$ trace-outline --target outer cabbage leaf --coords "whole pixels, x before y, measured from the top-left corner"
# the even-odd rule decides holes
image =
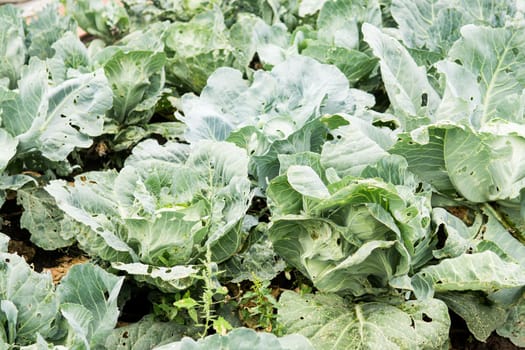
[[[0,148],[2,151],[0,154],[0,176],[4,170],[7,166],[9,162],[13,157],[16,153],[18,143],[17,139],[13,138],[6,130],[0,128]]]
[[[8,338],[3,341],[24,345],[30,344],[36,340],[37,333],[45,337],[54,337],[58,330],[57,320],[60,300],[56,296],[51,276],[47,274],[39,274],[32,270],[22,257],[14,254],[0,253],[0,299],[2,303],[0,315],[1,328],[9,330]],[[9,313],[4,319],[5,312]],[[2,335],[0,331],[0,340]]]
[[[495,27],[501,27],[505,25],[506,21],[514,16],[518,6],[517,2],[510,0],[506,0],[502,1],[498,0],[485,0],[481,1],[461,0],[459,3],[459,8],[468,16],[470,23],[482,23],[488,26]]]
[[[410,170],[422,178],[427,179],[438,191],[448,194],[457,192],[469,201],[481,203],[491,201],[517,199],[523,186],[524,171],[522,158],[525,134],[521,125],[499,120],[484,125],[480,131],[476,131],[469,127],[449,123],[420,128],[410,134],[401,135],[400,140],[389,152],[401,155],[407,158]]]
[[[90,34],[100,38],[109,43],[113,42],[128,32],[129,28],[129,17],[124,8],[115,2],[104,2],[101,0],[66,0],[66,12],[72,16],[78,23],[80,27]]]
[[[180,341],[153,348],[156,350],[194,350],[217,349],[255,350],[264,350],[268,349],[283,350],[314,350],[311,344],[304,336],[293,334],[278,338],[274,335],[270,333],[258,333],[251,329],[245,328],[237,328],[225,335],[214,334],[196,341],[190,338],[186,337]]]
[[[165,48],[164,38],[168,29],[170,26],[169,22],[163,21],[165,22],[155,22],[150,24],[144,28],[133,30],[123,38],[119,40],[118,45],[121,48],[127,51],[147,51],[162,52]]]
[[[17,203],[25,208],[20,219],[20,227],[28,230],[31,234],[30,240],[42,249],[49,250],[54,250],[72,245],[75,241],[75,237],[82,228],[77,222],[73,220],[57,207],[53,198],[42,188],[29,188],[17,190]]]
[[[32,182],[33,184],[37,183],[35,179],[28,175],[20,174],[8,176],[4,175],[0,170],[0,206],[2,206],[5,200],[6,191],[8,190],[17,191],[25,185]],[[0,218],[0,225],[2,224],[2,220]],[[6,150],[9,152],[9,149]]]
[[[381,13],[379,2],[375,1],[329,1],[318,2],[318,6],[323,6],[317,18],[315,30],[306,26],[300,27],[296,30],[295,38],[301,49],[301,54],[315,58],[321,62],[337,66],[347,77],[351,83],[355,83],[370,74],[377,64],[377,59],[361,51],[362,47],[360,40],[360,28],[362,23],[367,22],[381,27]],[[305,2],[303,0],[300,4],[301,8]]]
[[[495,253],[491,251],[485,251],[480,253],[468,254],[464,254],[458,257],[440,260],[439,264],[425,267],[418,272],[413,278],[413,283],[419,284],[422,279],[431,286],[431,288],[437,292],[458,291],[465,291],[469,290],[480,291],[487,293],[492,293],[501,290],[525,285],[525,275],[523,267],[517,264],[504,261]],[[421,292],[416,287],[416,296]]]
[[[344,73],[350,83],[354,84],[366,77],[370,74],[377,65],[377,59],[366,53],[357,50],[331,46],[326,44],[321,41],[311,41],[307,40],[304,44],[307,47],[301,51],[301,54],[307,56],[314,58],[323,63],[334,65]]]
[[[279,157],[281,156],[292,155],[304,152],[320,152],[322,146],[326,136],[326,128],[317,120],[312,120],[296,131],[291,133],[285,140],[277,140],[272,143],[272,135],[266,135],[258,131],[252,127],[246,127],[232,133],[228,140],[235,143],[239,146],[247,148],[252,156],[250,160],[251,161],[252,173],[257,175],[260,187],[265,188],[269,180],[277,176],[280,168]],[[288,121],[284,121],[273,127],[288,127]],[[239,136],[245,139],[239,142]],[[262,150],[262,154],[257,152]]]
[[[374,25],[381,26],[381,13],[379,1],[339,1],[329,0],[324,3],[317,19],[317,39],[322,42],[325,42],[334,46],[349,49],[359,49],[359,25],[366,22]]]
[[[11,99],[0,101],[1,115],[4,128],[19,139],[18,154],[20,155],[31,152],[39,152],[46,158],[52,161],[63,161],[75,147],[89,147],[92,143],[91,137],[100,135],[102,131],[104,113],[110,108],[112,99],[107,80],[101,71],[78,75],[55,86],[49,86],[47,80],[47,73],[45,63],[35,58],[31,60],[19,84],[19,91],[13,94]]]
[[[410,301],[389,304],[381,301],[350,304],[336,294],[309,294],[301,295],[286,290],[280,297],[279,318],[288,333],[296,332],[305,336],[311,341],[315,348],[322,349],[419,349],[443,349],[447,347],[450,322],[447,306],[441,301],[434,299],[423,301]]]
[[[375,163],[384,157],[388,155],[387,150],[394,144],[396,136],[388,129],[380,129],[361,119],[354,117],[347,116],[348,125],[342,126],[330,132],[334,139],[333,141],[327,141],[323,146],[321,154],[321,164],[326,168],[334,168],[338,174],[341,178],[348,175],[359,176],[365,167]]]
[[[299,6],[298,13],[300,17],[304,17],[308,15],[312,15],[319,11],[327,0],[302,0]]]
[[[436,62],[437,71],[441,73],[444,79],[444,83],[442,100],[436,112],[436,120],[450,121],[459,123],[472,120],[472,116],[478,113],[479,107],[482,100],[481,93],[477,80],[476,75],[471,72],[463,66],[447,60]]]
[[[54,180],[44,188],[55,200],[58,207],[66,214],[88,229],[82,230],[82,234],[76,236],[80,246],[89,254],[98,256],[106,260],[127,262],[138,259],[134,250],[125,243],[126,235],[123,226],[114,220],[120,216],[118,205],[112,197],[113,185],[117,175],[113,171],[85,173],[75,179],[74,186],[69,186],[65,181]]]
[[[247,69],[254,58],[256,54],[261,65],[266,66],[273,66],[285,60],[285,58],[295,51],[295,48],[290,46],[290,35],[283,23],[277,23],[270,26],[260,18],[250,14],[239,13],[235,23],[230,30],[230,40],[232,45],[237,48],[236,59],[239,64]]]
[[[409,170],[428,183],[432,185],[435,190],[442,193],[454,193],[456,190],[449,177],[445,162],[444,149],[444,142],[446,129],[431,126],[422,130],[425,137],[421,140],[421,135],[407,134],[402,134],[398,135],[398,141],[393,147],[388,150],[390,153],[403,156],[407,161]]]
[[[162,291],[166,293],[174,293],[187,288],[191,287],[193,283],[197,280],[200,270],[194,266],[183,265],[168,267],[161,267],[143,264],[141,263],[112,263],[112,267],[118,270],[127,272],[128,274],[133,276],[137,281],[148,283],[155,286]]]
[[[157,163],[162,163],[160,162],[180,164],[186,162],[189,155],[190,149],[189,145],[175,142],[168,142],[161,146],[156,140],[149,139],[140,143],[133,148],[132,153],[125,161],[125,165],[133,166],[138,165],[142,162],[153,160]]]
[[[91,59],[87,49],[77,35],[73,32],[67,32],[59,39],[53,43],[52,47],[54,54],[47,60],[47,64],[52,76],[54,82],[59,83],[68,79],[68,70],[70,69],[79,71],[85,73],[90,72],[91,63]]]
[[[495,330],[503,325],[507,317],[507,310],[500,305],[492,303],[485,298],[484,296],[472,293],[447,292],[438,294],[436,297],[445,302],[449,308],[466,321],[469,331],[480,341],[485,341],[492,333]]]
[[[58,7],[58,3],[51,3],[38,13],[36,17],[31,21],[27,27],[27,40],[30,44],[28,46],[28,56],[36,56],[42,59],[50,58],[54,55],[55,51],[52,45],[61,38],[67,32],[71,32],[76,33],[77,29],[77,24],[71,17],[60,15]]]
[[[4,5],[0,7],[0,79],[7,78],[9,83],[9,87],[15,88],[17,80],[19,79],[21,73],[21,69],[25,62],[26,56],[25,36],[22,16],[20,10],[10,5]]]
[[[148,350],[166,343],[174,342],[180,339],[184,336],[192,336],[192,329],[186,325],[182,325],[172,322],[162,322],[156,321],[153,315],[147,315],[139,321],[135,323],[114,329],[107,339],[104,345],[106,349],[125,350]]]
[[[469,200],[475,202],[485,202],[498,200],[513,199],[519,196],[521,190],[525,185],[525,138],[512,132],[499,134],[487,132],[477,133],[469,129],[453,128],[446,131],[444,143],[444,158],[450,179],[459,193]]]
[[[525,333],[523,325],[523,322],[525,322],[525,302],[523,296],[515,306],[511,308],[508,314],[507,318],[505,322],[502,326],[497,329],[497,333],[501,336],[509,338],[516,346],[523,347],[525,346]]]
[[[488,216],[487,222],[480,228],[480,232],[482,232],[482,236],[479,238],[485,241],[492,242],[498,246],[511,261],[519,264],[523,267],[525,267],[525,246],[509,233],[509,231],[501,225],[500,221],[495,217],[493,213],[483,209],[483,213]]]
[[[433,120],[433,113],[438,106],[440,101],[440,97],[428,81],[426,69],[417,65],[405,47],[394,38],[382,32],[377,28],[370,24],[364,24],[362,28],[365,41],[369,44],[373,51],[375,56],[380,59],[381,76],[394,112],[401,117],[402,126],[405,130],[409,131],[427,123]]]
[[[399,0],[393,0],[390,10],[394,18],[399,26],[399,30],[405,44],[411,48],[424,48],[431,51],[437,52],[444,56],[448,51],[453,42],[459,38],[459,29],[464,24],[464,11],[460,11],[451,4],[436,0],[421,0],[417,1]]]
[[[470,121],[473,126],[478,128],[490,121],[498,118],[510,121],[521,122],[523,118],[523,111],[515,106],[523,106],[522,98],[525,85],[525,72],[522,68],[522,63],[525,58],[525,28],[492,28],[468,24],[461,29],[462,38],[456,42],[449,52],[448,59],[461,62],[462,66],[472,73],[477,81],[481,95],[476,112],[470,116]]]
[[[0,252],[5,253],[8,251],[8,243],[10,239],[9,236],[6,235],[0,232]]]
[[[125,277],[118,277],[106,272],[99,267],[90,264],[74,265],[56,289],[61,303],[61,312],[69,324],[70,330],[67,340],[67,345],[73,347],[79,344],[95,347],[96,345],[103,344],[113,328],[115,327],[119,313],[117,305],[117,298]]]
[[[468,248],[473,248],[474,244],[472,241],[477,233],[477,229],[480,229],[479,225],[475,225],[471,228],[468,228],[462,220],[441,208],[435,207],[432,212],[432,218],[437,231],[442,229],[446,236],[446,240],[443,247],[433,251],[433,255],[438,259],[451,258],[457,257],[467,252]]]

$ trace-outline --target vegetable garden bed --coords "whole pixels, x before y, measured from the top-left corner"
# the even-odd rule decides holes
[[[525,346],[525,156],[525,9],[521,1],[293,0],[89,1],[67,0],[63,15],[53,3],[28,21],[10,4],[0,8],[0,232],[0,348],[15,349],[440,349],[514,349]],[[88,35],[79,39],[79,28]]]

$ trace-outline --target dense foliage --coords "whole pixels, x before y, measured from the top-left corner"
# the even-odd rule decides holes
[[[404,0],[125,0],[120,4],[98,0],[66,0],[66,14],[61,16],[55,3],[27,21],[13,5],[0,6],[0,205],[14,198],[23,209],[19,225],[30,232],[32,242],[46,251],[78,246],[92,261],[72,268],[56,287],[48,274],[35,272],[20,256],[8,252],[9,237],[0,233],[0,347],[30,349],[211,349],[449,349],[450,310],[464,319],[474,338],[484,342],[493,332],[525,347],[525,9],[519,0]],[[119,313],[137,290],[146,291],[152,308],[141,321],[116,328]],[[81,40],[76,33],[79,27],[89,34]],[[287,287],[274,284],[287,279]]]

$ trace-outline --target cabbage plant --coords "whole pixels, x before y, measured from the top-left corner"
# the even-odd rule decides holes
[[[70,184],[62,180],[52,181],[46,188],[61,209],[85,228],[77,239],[83,249],[112,263],[113,267],[136,276],[140,280],[146,280],[164,290],[171,291],[190,286],[193,282],[191,278],[198,270],[194,265],[200,264],[209,249],[213,263],[218,263],[227,259],[237,252],[243,238],[241,227],[251,198],[250,183],[248,176],[248,158],[245,151],[229,143],[204,141],[192,147],[176,143],[167,143],[161,146],[152,139],[138,145],[120,172],[110,171],[85,173],[75,178],[74,183]]]

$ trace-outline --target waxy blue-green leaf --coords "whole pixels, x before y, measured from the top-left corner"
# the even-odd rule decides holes
[[[476,77],[481,94],[481,101],[479,101],[477,111],[469,118],[472,125],[477,128],[492,120],[499,118],[509,121],[521,122],[523,118],[523,111],[516,109],[516,105],[520,105],[525,85],[525,72],[522,68],[522,62],[525,57],[525,29],[512,27],[506,28],[493,28],[469,24],[461,28],[461,38],[453,46],[449,52],[448,59],[459,62]],[[474,94],[473,99],[478,98]]]
[[[124,350],[149,350],[157,346],[179,340],[184,336],[192,336],[197,331],[187,325],[183,325],[173,322],[161,322],[155,319],[154,315],[151,314],[146,316],[139,321],[113,330],[106,340],[104,345],[107,349]]]
[[[525,346],[525,331],[523,325],[525,321],[525,301],[523,296],[518,303],[510,309],[508,313],[507,318],[504,324],[496,330],[499,335],[505,337],[509,338],[516,346],[523,347]]]
[[[438,294],[436,297],[445,302],[452,311],[464,319],[467,324],[469,330],[477,340],[484,342],[495,330],[503,325],[507,317],[507,311],[503,306],[492,303],[486,300],[484,296],[472,293],[448,292]]]
[[[336,47],[340,47],[348,49],[359,49],[360,24],[365,23],[369,23],[378,26],[382,25],[381,13],[379,1],[375,0],[370,1],[350,0],[343,1],[339,0],[328,0],[323,5],[317,19],[317,39],[322,42]]]
[[[153,348],[156,350],[195,350],[218,349],[255,350],[264,350],[268,349],[283,350],[313,350],[311,343],[304,337],[300,335],[294,334],[287,335],[282,337],[278,337],[271,333],[259,332],[246,328],[237,328],[225,335],[216,334],[195,341],[189,337],[185,337],[180,341]]]
[[[75,236],[84,228],[57,207],[54,199],[43,188],[28,188],[17,190],[17,198],[18,204],[24,208],[20,221],[21,228],[27,229],[31,234],[30,240],[42,249],[49,250],[54,250],[72,245],[75,241]]]
[[[508,256],[523,267],[525,267],[525,246],[509,233],[509,232],[494,215],[494,213],[487,210],[487,206],[483,208],[483,213],[488,216],[487,222],[480,228],[483,235],[479,238],[485,241],[493,242],[495,244]]]
[[[0,8],[0,79],[4,78],[8,78],[8,87],[15,88],[21,73],[21,69],[25,62],[27,50],[25,44],[25,35],[22,15],[20,10],[11,5],[2,5]]]
[[[117,299],[125,277],[117,277],[92,264],[74,265],[57,288],[57,292],[61,305],[61,311],[68,322],[70,330],[67,341],[72,343],[71,346],[78,344],[89,344],[92,348],[104,343],[111,331],[116,325],[119,313]]]
[[[324,3],[328,1],[329,0],[302,0],[300,3],[298,11],[298,15],[301,17],[306,17],[304,16],[312,15],[319,11],[322,7]]]
[[[362,45],[360,41],[360,28],[362,23],[367,22],[381,27],[381,14],[379,2],[375,1],[317,1],[320,11],[317,17],[315,29],[308,26],[299,27],[294,34],[295,44],[298,44],[302,55],[310,56],[323,63],[335,65],[345,74],[352,85],[369,75],[377,65],[377,59],[369,54],[361,51]],[[299,11],[306,2],[302,1]]]
[[[91,59],[87,49],[82,42],[74,32],[66,32],[60,39],[53,43],[52,47],[54,51],[52,58],[48,58],[47,64],[52,76],[54,82],[59,83],[68,79],[68,70],[70,69],[77,70],[81,72],[90,72]]]
[[[242,13],[237,16],[235,24],[230,28],[230,40],[232,45],[237,49],[236,58],[240,65],[247,69],[256,55],[263,66],[273,66],[285,60],[287,56],[295,53],[296,49],[290,45],[290,36],[285,25],[281,23],[277,23],[270,26],[260,18],[254,15]]]
[[[429,281],[436,292],[459,291],[465,291],[469,290],[478,291],[482,291],[486,293],[492,293],[502,289],[518,287],[525,285],[525,277],[524,268],[517,264],[504,261],[492,251],[484,251],[484,252],[469,254],[464,254],[454,258],[444,259],[440,261],[437,265],[427,266],[422,269],[415,275],[415,279],[423,279]]]
[[[0,252],[2,252],[3,253],[8,251],[8,243],[10,239],[10,237],[0,232]]]
[[[452,121],[456,123],[469,122],[471,117],[474,116],[481,102],[481,91],[478,85],[476,75],[471,72],[463,66],[447,60],[436,62],[436,68],[444,77],[445,82],[442,100],[436,112],[436,120]]]
[[[477,232],[474,229],[479,228],[479,224],[475,226],[470,230],[463,221],[441,208],[433,208],[432,215],[432,219],[437,230],[442,229],[446,236],[446,240],[442,248],[433,251],[433,256],[439,259],[450,258],[454,258],[466,253],[469,248],[473,248],[474,243],[472,241]]]
[[[200,271],[197,267],[189,265],[182,265],[167,267],[155,266],[139,263],[123,263],[118,262],[112,263],[112,267],[118,270],[126,272],[139,282],[144,282],[154,286],[165,293],[175,293],[188,288],[192,286],[198,278]]]
[[[0,175],[8,164],[11,159],[16,153],[17,145],[18,143],[16,139],[5,130],[0,128],[0,148],[2,151],[0,154]]]
[[[398,24],[400,33],[404,43],[411,48],[420,48],[439,53],[443,56],[447,53],[450,47],[459,37],[459,29],[464,23],[464,12],[456,7],[451,3],[435,0],[420,0],[416,1],[400,0],[393,0],[390,8],[392,15]]]
[[[446,131],[444,142],[444,159],[450,180],[459,193],[469,200],[475,202],[485,202],[499,200],[513,199],[519,196],[520,192],[525,185],[525,137],[514,135],[511,131],[506,135],[499,135],[487,132],[477,133],[468,128],[464,129],[458,128],[451,128]]]
[[[465,0],[457,1],[419,0],[415,1],[405,0],[394,0],[391,5],[390,10],[399,27],[399,31],[404,43],[409,47],[432,51],[437,53],[442,57],[446,56],[449,49],[460,36],[460,30],[463,25],[471,23],[493,27],[502,27],[516,12],[516,5],[514,0],[501,1],[497,0],[485,0],[481,1]]]
[[[3,314],[0,314],[0,320],[1,324],[7,323],[7,334],[0,335],[0,340],[6,341],[12,344],[15,343],[16,335],[16,329],[18,313],[17,307],[11,301],[7,300],[0,300],[0,310]],[[2,329],[2,333],[6,332]]]
[[[355,117],[346,116],[346,120],[350,123],[329,132],[334,137],[334,141],[327,141],[323,146],[321,154],[321,164],[326,168],[331,168],[335,169],[339,176],[343,177],[348,175],[359,176],[364,168],[375,163],[384,157],[388,155],[387,151],[395,142],[396,135],[388,129],[383,129],[376,127],[365,121]]]
[[[334,65],[344,73],[350,83],[354,84],[363,78],[367,77],[377,65],[377,59],[367,54],[360,51],[327,45],[320,41],[307,41],[307,47],[300,54],[311,57],[323,63]]]
[[[40,274],[32,270],[22,257],[15,254],[0,253],[0,300],[7,301],[12,312],[16,312],[16,318],[10,317],[6,319],[0,318],[2,322],[1,328],[10,329],[16,344],[27,345],[35,341],[37,332],[46,337],[53,337],[58,330],[55,321],[58,315],[58,310],[60,302],[56,295],[51,276],[47,274]]]
[[[421,141],[419,136],[412,135],[407,133],[398,135],[398,142],[388,152],[403,156],[407,161],[409,170],[421,179],[423,179],[439,192],[446,193],[452,193],[456,190],[450,179],[445,163],[444,148],[446,129],[431,126],[422,130],[425,138]]]
[[[330,192],[319,176],[310,166],[291,165],[286,172],[288,182],[293,189],[302,195],[319,199],[325,199],[330,197]]]
[[[139,260],[135,252],[124,240],[124,234],[122,226],[112,220],[120,215],[118,205],[112,197],[113,185],[117,173],[112,171],[86,173],[76,177],[74,186],[69,186],[65,181],[59,180],[53,181],[44,188],[55,199],[57,206],[69,216],[89,229],[76,237],[82,248],[91,254],[95,254],[106,260],[121,261]]]
[[[433,120],[433,113],[437,107],[440,101],[440,97],[428,81],[427,74],[425,67],[418,66],[405,47],[394,38],[384,33],[379,29],[371,24],[365,23],[362,28],[364,39],[370,46],[375,56],[380,59],[381,75],[391,104],[394,112],[400,114],[402,125],[405,130],[409,131]]]
[[[283,324],[287,333],[298,333],[307,337],[317,349],[343,350],[348,349],[414,349],[444,349],[447,344],[450,321],[446,305],[441,300],[431,299],[424,301],[408,301],[389,304],[382,301],[357,303],[349,303],[336,294],[307,294],[301,295],[290,291],[286,291],[280,296],[279,319]]]
[[[458,6],[461,10],[461,12],[467,16],[469,23],[482,23],[487,26],[494,27],[503,27],[510,18],[515,15],[519,5],[519,1],[509,0],[484,0],[480,1],[474,0],[460,0]]]
[[[0,101],[0,107],[2,122],[5,129],[19,140],[18,153],[40,152],[44,157],[52,161],[63,161],[75,147],[86,148],[92,144],[92,137],[102,134],[103,115],[111,106],[112,101],[111,92],[107,80],[102,71],[98,70],[92,73],[80,74],[57,85],[49,85],[45,62],[34,57],[25,68],[20,81],[18,92],[13,95],[11,99]]]
[[[68,32],[76,33],[77,29],[77,24],[71,17],[60,15],[58,3],[50,3],[42,9],[34,19],[30,21],[27,27],[28,55],[38,57],[42,59],[50,58],[55,54],[54,43],[63,38],[64,34]]]

